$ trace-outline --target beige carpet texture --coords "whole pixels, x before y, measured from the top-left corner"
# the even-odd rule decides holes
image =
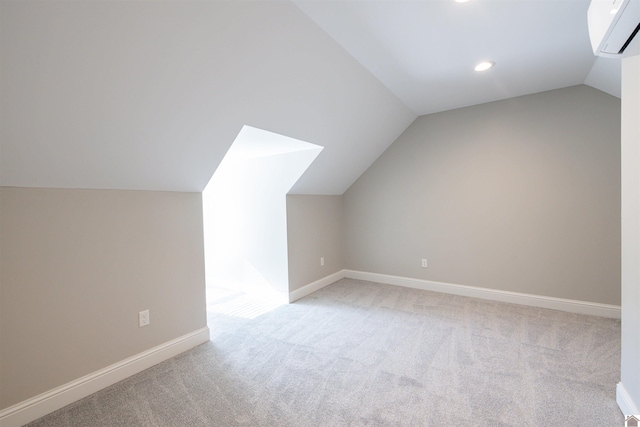
[[[580,426],[609,427],[625,425],[615,399],[615,388],[620,376],[620,321],[353,280],[343,279],[292,304],[271,308],[240,294],[231,293],[208,303],[212,340],[38,420],[29,426],[345,426]]]

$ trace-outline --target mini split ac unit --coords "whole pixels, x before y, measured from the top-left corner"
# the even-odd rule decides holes
[[[588,9],[588,25],[591,44],[595,55],[607,57],[618,57],[623,55],[626,49],[635,37],[640,38],[637,34],[640,29],[640,0],[592,0]]]

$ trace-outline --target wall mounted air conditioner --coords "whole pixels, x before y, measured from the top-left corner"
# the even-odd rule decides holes
[[[640,28],[640,0],[592,0],[588,9],[588,25],[591,44],[595,55],[607,57],[618,57],[624,54],[626,48],[637,35]]]

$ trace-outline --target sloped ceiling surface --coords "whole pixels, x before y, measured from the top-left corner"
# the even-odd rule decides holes
[[[587,22],[588,0],[472,0],[462,3],[451,0],[421,1],[331,1],[327,2],[296,0],[296,4],[392,91],[417,114],[421,115],[585,83],[596,60],[589,42]],[[599,59],[599,72],[592,74],[586,83],[620,98],[619,59]],[[497,64],[488,72],[478,73],[473,70],[476,64],[487,59]]]
[[[418,115],[584,83],[619,96],[619,60],[595,59],[590,50],[586,24],[587,0],[473,0],[462,5],[451,0],[409,1],[149,1],[145,2],[89,1],[0,1],[0,186],[202,191],[242,127],[247,125],[322,146],[324,150],[291,190],[299,194],[342,194]],[[497,66],[482,75],[474,72],[471,67],[483,58],[495,61]]]
[[[376,159],[415,118],[415,114],[295,6],[288,2],[0,2],[0,76],[1,110],[0,183],[4,186],[202,191],[244,124],[326,147],[292,191],[297,193],[340,194]]]

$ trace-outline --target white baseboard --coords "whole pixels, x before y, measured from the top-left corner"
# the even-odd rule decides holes
[[[616,389],[616,400],[619,407],[625,416],[633,415],[638,416],[640,415],[640,410],[633,401],[633,400],[622,383],[618,383]]]
[[[337,272],[316,281],[302,287],[289,293],[289,302],[291,303],[304,297],[345,277],[344,274],[345,270],[341,270]]]
[[[424,280],[381,274],[349,270],[344,270],[344,277],[381,283],[412,288],[458,295],[529,306],[552,309],[575,313],[621,319],[621,307],[619,306],[559,298],[543,296],[485,288]]]
[[[209,341],[209,328],[205,327],[128,358],[117,363],[90,374],[0,411],[0,427],[19,427],[98,391],[205,342]]]

